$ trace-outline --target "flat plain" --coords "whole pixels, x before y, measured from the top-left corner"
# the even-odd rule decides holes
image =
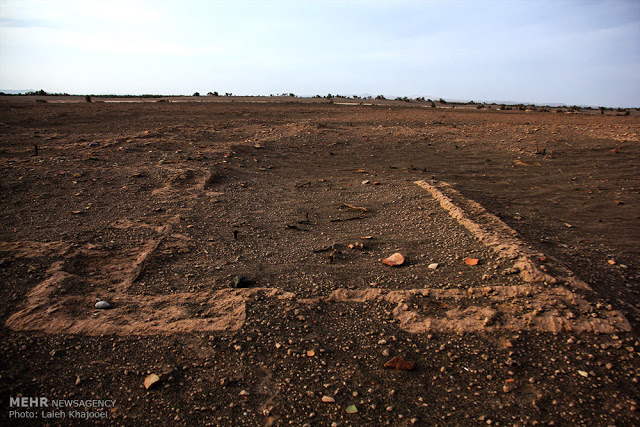
[[[75,98],[37,102],[28,98],[0,98],[0,358],[1,415],[6,423],[43,424],[43,419],[8,419],[10,396],[43,396],[53,399],[114,399],[115,407],[106,409],[109,424],[310,425],[638,425],[640,368],[640,118],[607,112],[502,111],[464,106],[431,108],[410,103],[242,98],[200,102],[188,98],[143,102],[78,102]],[[411,371],[383,366],[397,355],[412,363]],[[392,267],[382,261],[398,252],[404,264]],[[147,389],[143,383],[154,373],[160,380]],[[95,309],[101,299],[112,308]]]

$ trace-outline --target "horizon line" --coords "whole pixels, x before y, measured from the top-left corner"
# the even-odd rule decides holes
[[[215,95],[210,95],[211,91],[201,95],[198,91],[190,95],[186,94],[172,94],[150,93],[137,94],[127,93],[88,93],[84,94],[61,92],[49,92],[42,90],[30,90],[0,89],[0,95],[9,96],[71,96],[84,97],[88,96],[95,97],[129,97],[134,98],[155,97],[159,98],[166,97],[261,97],[269,98],[274,97],[287,97],[307,99],[320,99],[327,98],[331,95],[331,98],[359,99],[364,100],[409,101],[428,102],[430,101],[444,103],[480,105],[485,104],[490,105],[529,106],[556,108],[569,108],[574,107],[596,109],[602,108],[613,109],[640,109],[640,107],[626,106],[610,106],[581,104],[551,103],[485,100],[477,101],[470,99],[446,99],[442,97],[410,96],[403,96],[379,94],[375,96],[367,93],[363,94],[331,94],[323,95],[318,94],[312,95],[297,95],[292,92],[280,93],[265,95],[227,93]],[[376,98],[383,95],[382,99]]]

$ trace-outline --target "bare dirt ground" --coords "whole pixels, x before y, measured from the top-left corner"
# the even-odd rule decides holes
[[[9,402],[16,397],[116,401],[114,406],[79,410],[107,417],[93,422],[121,425],[159,424],[196,425],[638,425],[640,368],[640,164],[639,117],[633,116],[407,107],[396,105],[345,105],[305,102],[250,102],[40,103],[0,99],[0,356],[1,420],[6,424],[66,424],[70,419],[43,419],[51,408],[15,408]],[[397,355],[414,364],[412,370],[385,369],[384,364]],[[397,252],[405,257],[404,265],[391,267],[381,261]],[[143,382],[153,373],[160,379],[147,390]],[[105,311],[93,307],[100,298],[113,306]],[[35,413],[34,418],[17,418],[11,411]]]

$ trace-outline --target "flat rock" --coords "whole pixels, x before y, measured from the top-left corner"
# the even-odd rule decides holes
[[[153,387],[160,382],[160,377],[155,374],[151,374],[146,377],[144,381],[144,385],[145,389],[149,389]]]
[[[395,356],[390,360],[385,363],[384,366],[386,368],[398,370],[413,370],[415,366],[414,363],[406,360],[400,356]]]
[[[398,266],[402,265],[405,261],[405,259],[403,255],[399,253],[395,253],[383,260],[383,264],[384,263],[390,266]]]

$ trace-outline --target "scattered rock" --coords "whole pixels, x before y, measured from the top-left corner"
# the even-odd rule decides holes
[[[106,301],[99,301],[95,303],[95,308],[98,309],[107,309],[111,308],[111,304]]]
[[[249,276],[234,276],[233,283],[234,287],[237,288],[247,288],[253,286],[254,283]]]
[[[358,411],[355,405],[350,405],[346,408],[346,412],[350,414],[357,413]]]
[[[239,394],[239,395],[244,397],[249,396],[249,392],[245,391],[247,390],[242,390]]]
[[[154,374],[150,374],[145,378],[144,382],[144,386],[147,390],[153,387],[160,382],[160,378],[158,375]]]
[[[466,265],[471,265],[469,266],[478,265],[479,261],[479,259],[475,258],[471,258],[469,257],[464,260],[464,261]]]
[[[384,263],[390,266],[399,266],[403,264],[405,260],[404,256],[402,254],[398,253],[394,253],[389,257],[383,260],[383,264]]]
[[[586,378],[590,377],[589,376],[589,373],[585,371],[579,370],[578,369],[578,373],[582,376]]]
[[[508,276],[506,275],[512,275],[520,273],[520,269],[514,266],[513,267],[507,268],[506,269],[502,271],[502,275]]]
[[[327,396],[323,396],[321,400],[325,403],[335,403],[335,399],[333,397]]]
[[[415,366],[414,363],[406,360],[400,356],[396,356],[385,363],[383,367],[398,370],[413,370]]]
[[[434,270],[438,268],[439,264],[437,263],[432,263],[430,264],[429,264],[428,268]]]
[[[364,185],[368,184],[371,182],[368,180],[363,180],[361,184]]]

